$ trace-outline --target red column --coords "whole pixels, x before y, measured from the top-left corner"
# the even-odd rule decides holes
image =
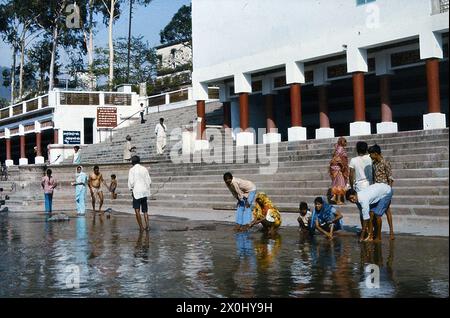
[[[270,133],[272,129],[276,129],[277,128],[274,115],[273,108],[273,103],[274,95],[270,94],[264,96],[266,112],[266,133]]]
[[[20,137],[20,158],[26,158],[25,149],[25,137],[26,136],[22,135]]]
[[[327,96],[327,87],[325,86],[319,86],[318,89],[319,110],[320,124],[320,128],[329,128],[330,126]]]
[[[291,123],[292,127],[301,127],[302,125],[301,99],[301,84],[297,83],[293,83],[290,87],[290,92],[291,114]]]
[[[39,132],[37,133],[36,134],[36,147],[37,149],[36,156],[40,156],[42,155],[41,148],[41,133]]]
[[[437,58],[427,59],[426,64],[427,87],[428,95],[428,113],[440,113],[441,109],[440,104],[440,91],[439,68],[439,61]]]
[[[356,72],[354,73],[353,74],[353,84],[354,106],[354,120],[357,121],[365,121],[365,103],[364,80],[364,73],[362,72]]]
[[[231,103],[229,102],[223,102],[223,112],[224,116],[223,123],[223,127],[224,129],[231,128]]]
[[[392,122],[393,120],[391,105],[390,96],[390,75],[382,75],[380,78],[380,88],[381,110],[381,121],[384,122]]]
[[[58,139],[58,129],[54,129],[54,135],[53,142],[54,144],[58,144],[59,140]]]
[[[246,131],[248,129],[249,125],[249,108],[248,93],[241,93],[239,94],[240,114],[240,127],[242,132]]]
[[[11,160],[11,140],[10,138],[6,138],[5,140],[6,144],[6,160]]]
[[[205,131],[206,129],[205,107],[205,101],[203,100],[198,100],[197,103],[197,117],[200,117],[202,120],[200,124],[198,123],[196,124],[199,124],[197,132],[197,140],[202,140],[206,139]]]

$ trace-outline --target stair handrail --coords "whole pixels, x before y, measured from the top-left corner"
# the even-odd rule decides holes
[[[130,116],[122,120],[120,123],[113,127],[109,128],[108,129],[108,130],[110,134],[110,141],[112,141],[113,130],[114,130],[124,123],[125,122],[131,119],[136,115],[142,112],[143,110],[141,109],[134,113]]]

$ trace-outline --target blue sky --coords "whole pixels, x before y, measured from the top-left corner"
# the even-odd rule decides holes
[[[158,45],[160,42],[159,32],[168,24],[173,16],[181,6],[190,4],[190,0],[154,0],[146,7],[140,6],[134,9],[132,29],[133,36],[143,35],[145,40],[152,46]],[[122,16],[114,25],[114,38],[123,37],[128,37],[128,1],[126,2]],[[108,29],[100,19],[97,28],[98,32],[95,36],[94,41],[95,46],[107,46]],[[0,66],[10,66],[11,62],[11,49],[2,40],[0,43]]]

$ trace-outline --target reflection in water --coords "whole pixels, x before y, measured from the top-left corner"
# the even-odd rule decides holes
[[[213,280],[213,270],[214,266],[212,256],[213,252],[213,248],[208,238],[198,237],[188,237],[186,244],[186,252],[183,261],[183,267],[182,271],[186,278],[186,284],[194,296],[196,290],[198,290],[213,297],[221,296],[217,292]]]
[[[386,263],[384,263],[382,247],[382,243],[373,243],[371,244],[363,243],[361,247],[361,267],[363,279],[360,283],[359,286],[361,293],[361,297],[391,297],[395,296],[396,289],[394,285],[395,283],[394,274],[392,269],[392,265],[394,260],[394,241],[389,241],[388,255]],[[366,270],[366,266],[371,265],[372,264],[378,265],[379,271],[379,276],[380,288],[371,288],[366,285],[366,280],[370,279],[369,274]]]
[[[213,231],[195,224],[195,230],[183,231],[169,231],[170,226],[177,228],[191,224],[177,219],[154,220],[151,232],[135,232],[135,221],[132,215],[123,215],[101,220],[100,216],[89,216],[73,219],[69,222],[59,223],[46,222],[43,217],[24,213],[11,214],[0,218],[0,297],[94,297],[317,297],[321,296],[344,297],[408,297],[419,296],[448,297],[448,238],[397,237],[396,241],[383,240],[383,243],[359,243],[356,237],[336,237],[332,242],[322,237],[299,234],[294,228],[282,228],[276,237],[254,232],[232,234],[231,226],[217,225]],[[368,264],[378,265],[380,270],[380,289],[368,289],[365,283],[366,275],[365,269]],[[70,288],[66,285],[68,272],[67,268],[75,265],[80,270],[80,288]]]
[[[236,247],[238,261],[234,275],[234,281],[237,288],[237,292],[234,296],[240,295],[242,297],[255,297],[254,286],[256,275],[256,257],[253,245],[253,241],[250,236],[250,232],[242,232],[240,233],[235,233]]]

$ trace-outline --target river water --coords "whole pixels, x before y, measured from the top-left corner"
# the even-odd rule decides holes
[[[330,241],[318,236],[312,238],[300,235],[295,228],[281,228],[277,237],[268,237],[258,231],[237,234],[233,233],[232,226],[224,223],[197,223],[177,218],[151,216],[151,231],[140,235],[133,215],[114,215],[110,219],[88,216],[58,223],[46,222],[44,215],[36,213],[12,212],[0,216],[0,297],[180,297],[184,298],[207,297],[449,297],[449,238],[398,236],[394,242],[385,237],[382,243],[359,243],[354,234],[348,234]]]

